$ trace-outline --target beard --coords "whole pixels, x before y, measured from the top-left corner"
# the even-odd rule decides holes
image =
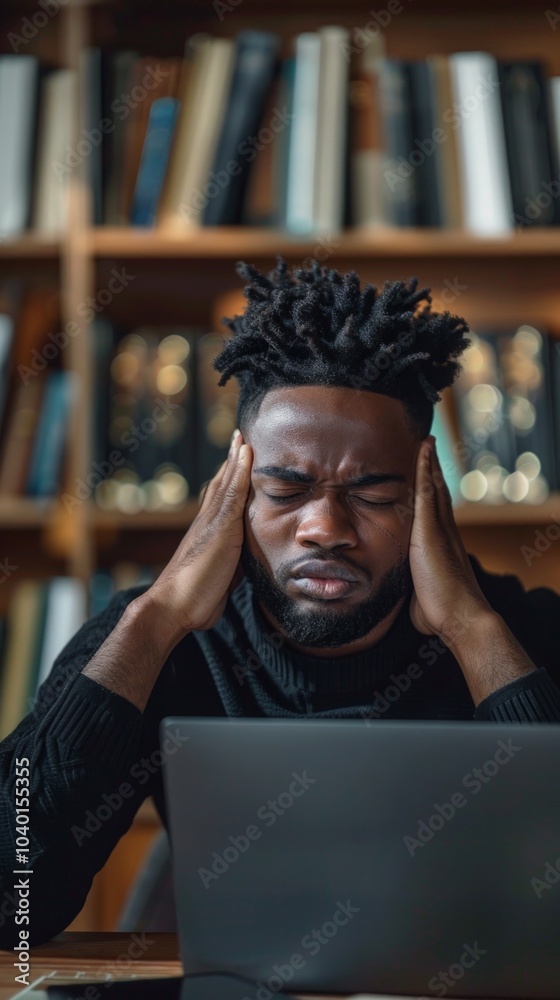
[[[285,592],[270,576],[263,565],[243,542],[241,558],[245,573],[253,588],[254,597],[273,616],[287,639],[295,643],[315,648],[333,648],[346,645],[364,636],[387,618],[402,597],[412,590],[412,579],[408,556],[400,560],[385,573],[373,594],[360,603],[345,610],[331,607],[341,602],[304,598],[317,601],[317,608],[302,607],[301,602],[288,596]],[[320,607],[324,602],[328,607]]]

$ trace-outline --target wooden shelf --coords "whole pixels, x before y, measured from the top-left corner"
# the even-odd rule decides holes
[[[192,501],[181,508],[151,512],[144,511],[133,514],[126,514],[118,512],[107,511],[96,508],[93,514],[93,523],[97,529],[132,530],[169,530],[186,529],[192,522],[199,508],[197,501]]]
[[[218,258],[235,260],[241,256],[270,257],[280,252],[283,256],[303,258],[317,253],[317,247],[323,247],[325,255],[340,259],[381,257],[402,258],[486,258],[560,257],[560,228],[520,231],[515,231],[503,237],[480,237],[461,230],[444,230],[386,227],[367,230],[345,230],[341,235],[298,238],[265,227],[201,227],[191,232],[179,233],[156,228],[97,227],[85,233],[86,248],[95,258]]]
[[[57,260],[61,252],[61,241],[56,238],[36,233],[30,231],[15,238],[0,238],[0,260],[15,260],[19,261],[32,260]]]
[[[46,527],[51,521],[55,507],[51,499],[43,502],[27,497],[0,497],[0,530],[11,529],[22,529],[29,528],[34,529]]]
[[[560,524],[560,494],[554,493],[542,504],[515,503],[493,504],[466,501],[454,507],[454,516],[458,526],[494,527],[517,525],[539,525],[554,522],[555,516]],[[187,530],[199,510],[198,502],[194,499],[181,508],[152,512],[144,511],[133,514],[103,510],[92,506],[92,526],[97,530],[130,531],[166,531]],[[15,529],[34,529],[47,526],[60,508],[51,503],[45,506],[30,498],[2,498],[0,502],[0,530]]]
[[[560,524],[560,494],[554,493],[544,503],[536,505],[532,504],[507,502],[503,504],[491,504],[479,502],[465,502],[454,507],[454,516],[458,527],[468,527],[473,526],[490,528],[527,525],[529,526],[554,523],[554,514]]]
[[[560,524],[560,494],[554,493],[543,504],[514,503],[494,504],[466,501],[455,506],[454,515],[458,526],[494,527],[516,525],[532,525],[547,524],[554,521],[553,514],[557,517]],[[123,513],[97,510],[94,514],[94,523],[97,528],[107,527],[112,529],[129,530],[174,530],[178,528],[187,529],[199,509],[197,501],[192,501],[179,510],[166,512],[143,512],[128,515]]]

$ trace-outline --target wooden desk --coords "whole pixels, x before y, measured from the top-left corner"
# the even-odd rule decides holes
[[[31,970],[29,978],[30,985],[44,979],[42,986],[71,983],[77,980],[105,982],[110,979],[123,981],[139,977],[169,977],[183,975],[183,968],[179,956],[177,935],[168,933],[150,933],[70,932],[66,931],[48,943],[31,949]],[[28,988],[15,983],[14,978],[18,970],[13,967],[14,956],[9,952],[0,951],[0,1000],[8,1000],[17,995],[18,988],[30,1000],[34,997],[33,991],[27,992]],[[328,1000],[314,994],[312,1000]]]
[[[17,972],[14,968],[12,952],[0,951],[0,1000],[11,1000],[21,992],[27,1000],[33,1000],[35,993],[30,988],[33,983],[45,988],[49,985],[62,985],[78,981],[91,982],[124,981],[139,978],[151,978],[180,976],[184,972],[179,956],[177,935],[169,933],[70,932],[66,931],[48,943],[31,950],[31,972],[29,977],[30,987],[18,986],[13,980]],[[294,998],[300,997],[304,1000],[332,1000],[336,996],[327,997],[314,994],[294,994]],[[408,997],[379,997],[375,1000],[408,1000]],[[341,994],[336,994],[337,1000],[344,1000]]]

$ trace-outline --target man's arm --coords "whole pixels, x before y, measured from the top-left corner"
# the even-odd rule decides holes
[[[149,605],[142,605],[142,614],[131,598],[138,588],[118,592],[103,612],[86,622],[57,657],[46,681],[42,684],[33,710],[0,745],[0,948],[12,948],[17,939],[16,915],[19,899],[14,887],[20,877],[13,874],[14,869],[30,869],[29,923],[30,943],[38,944],[61,932],[82,908],[93,879],[131,823],[142,801],[152,792],[151,780],[142,784],[133,778],[134,768],[153,748],[144,746],[142,706],[150,683],[154,683],[170,649],[166,632],[155,629]],[[29,859],[26,865],[17,862],[15,797],[18,763],[27,759],[29,774]],[[129,693],[131,698],[108,687],[112,677],[116,687]]]
[[[474,702],[476,719],[514,719],[518,721],[560,721],[560,689],[545,669],[550,665],[558,671],[557,653],[547,662],[532,653],[532,647],[539,649],[534,634],[525,633],[532,640],[527,646],[523,632],[527,619],[531,619],[531,599],[516,602],[515,608],[495,608],[491,593],[481,586],[480,575],[466,551],[455,521],[451,497],[437,457],[433,434],[420,444],[416,462],[414,510],[409,549],[410,565],[414,587],[410,608],[413,623],[420,633],[437,635],[451,650],[461,668]],[[547,588],[538,588],[533,593],[538,596],[544,591],[547,607],[553,600],[556,610],[554,616],[536,615],[539,626],[550,639],[558,636],[560,598]]]
[[[42,685],[35,709],[0,746],[0,947],[12,947],[17,940],[13,902],[14,870],[17,858],[15,792],[22,780],[17,761],[29,761],[30,844],[29,861],[32,910],[27,943],[38,944],[61,932],[82,908],[94,876],[128,828],[142,800],[152,793],[153,781],[131,783],[147,753],[157,750],[157,729],[142,715],[163,665],[176,644],[191,631],[210,629],[223,613],[228,597],[238,582],[244,533],[244,512],[250,486],[251,450],[236,430],[227,458],[208,484],[201,507],[166,567],[148,590],[140,587],[118,592],[103,613],[85,623],[55,660],[49,679]]]

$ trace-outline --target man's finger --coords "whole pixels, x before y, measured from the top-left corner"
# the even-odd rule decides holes
[[[414,516],[418,526],[424,535],[427,528],[427,520],[438,515],[436,491],[431,474],[431,450],[430,445],[431,441],[430,437],[421,443],[417,458],[415,481]]]
[[[432,460],[432,476],[437,485],[437,500],[440,519],[442,524],[446,529],[451,540],[457,547],[462,548],[463,544],[455,521],[451,496],[449,489],[442,471],[434,441],[434,446],[431,458]]]

